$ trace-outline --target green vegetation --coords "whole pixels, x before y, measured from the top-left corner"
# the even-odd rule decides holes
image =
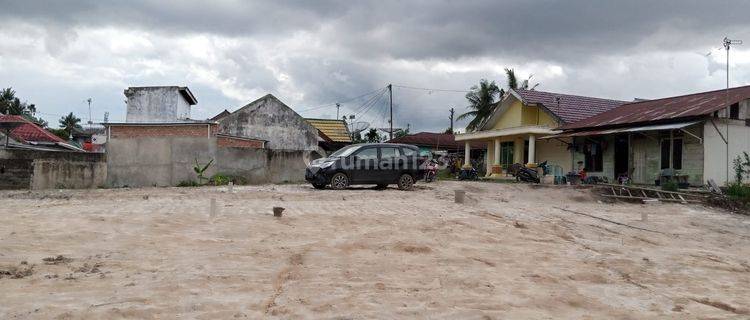
[[[665,182],[661,185],[661,189],[665,191],[678,191],[679,185],[676,181],[672,180],[670,180]]]
[[[61,129],[66,134],[63,138],[64,140],[68,140],[74,130],[78,129],[82,129],[82,126],[80,125],[81,119],[77,117],[71,112],[69,114],[63,117],[59,120],[59,124]],[[56,132],[55,134],[59,136]]]
[[[735,172],[735,181],[741,184],[744,177],[750,174],[750,156],[747,152],[743,152],[743,156],[737,156],[733,161],[733,168]]]
[[[192,180],[182,180],[184,181],[180,181],[177,185],[177,187],[194,187],[199,186],[201,185],[197,182]]]
[[[193,168],[197,175],[198,181],[198,183],[202,184],[209,179],[204,176],[205,172],[213,162],[212,158],[207,164],[203,165],[203,166],[199,164],[197,158],[195,158],[195,164],[194,168]]]
[[[750,202],[750,186],[739,183],[733,183],[728,186],[726,193],[731,199],[740,201],[745,202]]]
[[[231,181],[232,181],[230,176],[219,173],[217,173],[210,178],[210,181],[212,184],[217,186],[226,185]]]
[[[20,115],[35,123],[39,124],[43,128],[47,127],[47,122],[40,118],[36,118],[34,115],[36,112],[36,106],[20,100],[16,95],[16,92],[10,87],[6,88],[0,89],[0,114],[13,115]]]

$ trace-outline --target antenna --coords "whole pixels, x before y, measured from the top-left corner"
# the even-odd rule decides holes
[[[731,45],[740,45],[743,43],[742,40],[733,40],[726,37],[723,40],[723,44],[726,50],[726,86],[725,103],[726,107],[725,111],[726,135],[726,161],[727,159],[726,168],[726,183],[729,183],[729,169],[730,165],[729,150],[729,128],[730,116],[729,93],[730,84],[729,69],[729,53]]]

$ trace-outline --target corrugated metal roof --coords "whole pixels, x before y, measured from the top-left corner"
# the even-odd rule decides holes
[[[565,94],[556,93],[533,90],[516,89],[514,90],[526,104],[538,104],[542,105],[559,118],[566,123],[576,122],[613,109],[628,102],[616,100]]]
[[[314,127],[334,142],[341,142],[350,143],[352,142],[350,134],[348,128],[346,124],[343,120],[327,119],[309,119],[308,117],[307,121]]]
[[[592,136],[613,134],[618,133],[633,132],[656,131],[662,130],[681,129],[698,123],[702,121],[692,121],[690,122],[684,122],[664,124],[646,126],[630,127],[618,128],[602,130],[597,130],[579,131],[564,133],[542,137],[541,139],[571,137],[575,137]]]
[[[672,97],[628,103],[614,109],[575,123],[567,124],[560,128],[564,130],[591,128],[597,127],[626,125],[657,121],[669,121],[674,119],[693,118],[708,115],[727,106],[750,98],[750,86],[733,88]]]
[[[0,122],[24,122],[10,131],[10,137],[17,141],[22,143],[39,142],[66,142],[63,139],[42,128],[20,115],[0,115]]]
[[[456,141],[454,134],[423,132],[419,132],[419,133],[407,135],[389,140],[388,143],[399,143],[430,147],[439,149],[442,148],[452,150],[463,150],[466,142],[460,141]],[[487,143],[477,142],[470,142],[471,149],[487,149]]]

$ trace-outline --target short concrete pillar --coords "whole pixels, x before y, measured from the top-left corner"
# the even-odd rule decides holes
[[[210,200],[209,217],[211,218],[215,218],[218,213],[217,212],[218,208],[217,207],[217,203],[215,198],[211,198]]]
[[[233,193],[233,183],[231,180],[228,184],[228,191],[229,193]]]
[[[454,193],[454,202],[457,203],[464,203],[465,199],[465,190],[455,190]]]

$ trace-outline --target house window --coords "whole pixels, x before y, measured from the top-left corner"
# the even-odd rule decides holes
[[[584,165],[587,172],[603,172],[603,153],[602,142],[601,138],[594,138],[587,142],[584,146],[584,152],[585,158]]]
[[[663,139],[661,142],[661,169],[665,169],[670,168],[670,158],[672,163],[671,168],[677,170],[682,169],[682,160],[683,138],[675,138],[673,139]]]
[[[730,106],[730,119],[733,119],[738,120],[739,118],[739,103],[735,103]]]

